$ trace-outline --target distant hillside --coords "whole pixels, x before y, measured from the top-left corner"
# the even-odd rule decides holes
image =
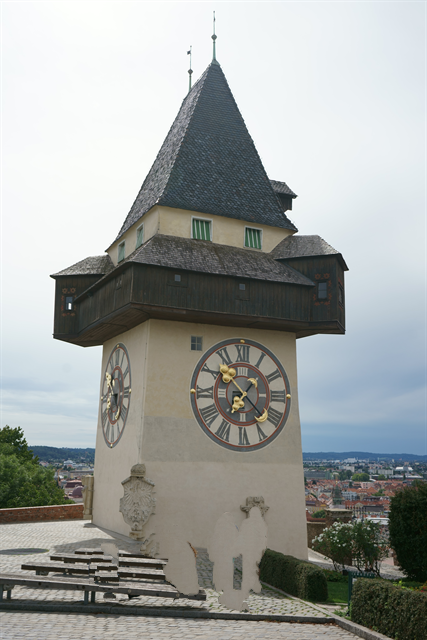
[[[53,464],[58,463],[62,463],[67,460],[71,460],[77,463],[87,463],[89,466],[94,464],[95,448],[61,448],[45,446],[29,446],[35,456],[38,456],[40,461],[44,461]]]
[[[303,453],[303,460],[309,461],[310,460],[343,460],[349,458],[354,458],[366,460],[368,459],[373,461],[382,460],[408,461],[417,462],[427,462],[427,455],[418,455],[406,453],[394,453],[390,454],[354,451],[347,452],[327,452]]]

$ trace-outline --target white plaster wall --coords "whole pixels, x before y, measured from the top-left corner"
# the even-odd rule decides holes
[[[215,523],[226,510],[242,521],[246,515],[239,509],[248,496],[262,495],[270,508],[265,517],[268,528],[268,544],[270,548],[304,559],[307,555],[307,544],[304,489],[297,383],[295,335],[290,333],[230,328],[168,321],[150,320],[108,342],[104,347],[102,376],[111,350],[116,343],[124,342],[131,358],[132,392],[128,419],[121,441],[112,450],[105,444],[99,420],[95,464],[94,523],[126,535],[130,532],[118,510],[123,492],[121,482],[129,475],[130,467],[138,462],[146,465],[147,475],[155,484],[157,507],[146,528],[146,535],[154,531],[160,546],[160,557],[170,557],[182,545],[190,543],[195,547],[207,547]],[[204,434],[193,416],[190,403],[190,382],[194,368],[204,351],[218,342],[230,338],[255,339],[275,353],[288,374],[292,396],[291,411],[283,431],[270,445],[258,451],[236,452],[219,446]],[[192,351],[190,347],[190,335],[203,336],[203,352]]]
[[[159,206],[155,206],[141,218],[117,241],[112,244],[107,250],[114,264],[117,265],[118,253],[118,245],[125,240],[125,258],[136,249],[137,229],[143,222],[144,226],[144,242],[158,233],[178,237],[191,238],[192,218],[196,217],[212,221],[212,242],[220,244],[244,248],[245,226],[257,228],[262,230],[262,252],[269,252],[284,238],[295,233],[291,230],[265,225],[255,224],[251,222],[185,210]]]

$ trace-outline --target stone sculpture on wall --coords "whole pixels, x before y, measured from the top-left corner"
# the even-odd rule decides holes
[[[147,523],[151,515],[155,514],[156,499],[154,496],[154,483],[146,477],[146,469],[144,464],[137,464],[132,467],[130,477],[123,481],[124,495],[120,500],[120,512],[122,513],[124,521],[131,526],[130,537],[142,543],[141,551],[147,555],[154,555],[157,550],[153,539],[154,533],[145,538],[144,527]]]
[[[87,475],[82,477],[83,489],[83,502],[84,508],[83,519],[88,520],[92,520],[93,501],[94,477]]]
[[[240,506],[240,509],[246,513],[246,517],[249,517],[250,510],[254,507],[258,507],[263,517],[269,508],[266,504],[265,506],[264,498],[261,496],[252,496],[246,498],[246,504]]]

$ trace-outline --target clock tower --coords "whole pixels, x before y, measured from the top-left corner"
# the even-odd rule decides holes
[[[303,559],[308,557],[296,362],[296,339],[317,334],[345,334],[344,273],[347,269],[343,256],[318,236],[299,236],[289,216],[296,195],[285,182],[269,180],[218,61],[214,60],[186,96],[160,150],[116,238],[101,256],[89,257],[52,276],[56,281],[54,337],[82,346],[103,345],[94,479],[93,522],[111,531],[130,535],[119,507],[129,470],[144,468],[157,506],[144,526],[144,537],[162,557],[169,558],[170,578],[184,592],[196,587],[191,547],[207,547],[216,523],[226,511],[238,522],[245,520],[247,499],[262,496],[269,548]]]

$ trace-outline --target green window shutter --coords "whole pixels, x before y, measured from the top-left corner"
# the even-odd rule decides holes
[[[120,244],[118,248],[118,262],[120,262],[124,260],[125,256],[125,242],[124,242]]]
[[[140,247],[143,243],[143,225],[137,229],[137,235],[136,244],[136,248]]]
[[[193,218],[193,222],[192,235],[193,239],[198,239],[211,241],[210,225],[210,221],[202,220]]]
[[[247,227],[245,230],[245,247],[261,249],[261,230]]]

